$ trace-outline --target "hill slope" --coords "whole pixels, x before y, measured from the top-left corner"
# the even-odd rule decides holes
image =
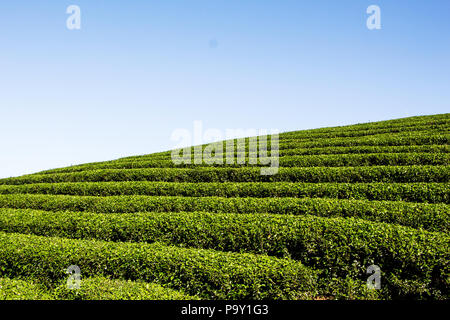
[[[20,177],[0,180],[0,298],[61,299],[190,299],[194,298],[227,299],[283,299],[448,298],[450,229],[449,164],[450,113],[331,128],[280,133],[279,172],[274,175],[261,175],[258,163],[251,165],[173,164],[170,151],[57,169]],[[80,267],[82,281],[80,290],[66,289],[67,269],[71,264]],[[367,289],[367,267],[375,265],[381,269],[381,290]]]

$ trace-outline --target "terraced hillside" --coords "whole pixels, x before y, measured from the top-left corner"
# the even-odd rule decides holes
[[[58,169],[0,181],[0,298],[57,299],[347,299],[379,298],[384,299],[415,298],[448,299],[450,236],[449,159],[450,113],[331,128],[280,133],[280,169],[277,175],[261,175],[259,165],[175,165],[171,160],[171,151]],[[79,265],[82,281],[80,290],[68,290],[66,267]],[[367,289],[367,269],[372,264],[381,268],[381,290]]]

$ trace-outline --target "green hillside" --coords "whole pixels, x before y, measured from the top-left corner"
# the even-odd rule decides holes
[[[404,299],[448,299],[450,283],[450,169],[449,165],[450,113],[354,125],[280,133],[279,170],[276,175],[261,175],[261,163],[241,165],[173,164],[170,151],[50,170],[34,174],[0,180],[0,299]],[[80,289],[68,289],[66,268],[72,265],[80,266],[82,280]],[[381,268],[381,289],[368,289],[366,282],[368,277],[367,268],[375,264]]]

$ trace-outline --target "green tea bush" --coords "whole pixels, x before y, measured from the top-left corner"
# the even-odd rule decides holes
[[[114,279],[137,280],[159,284],[175,289],[180,289],[190,295],[215,299],[287,299],[310,298],[317,294],[316,282],[317,276],[315,272],[296,261],[288,259],[280,259],[263,255],[222,252],[212,250],[179,248],[155,243],[151,244],[137,243],[121,243],[87,240],[77,240],[29,235],[0,233],[0,273],[2,277],[28,277],[47,282],[54,283],[66,278],[65,269],[71,265],[78,265],[82,275],[89,277],[110,277]]]
[[[282,157],[286,156],[305,155],[338,154],[354,154],[377,153],[406,153],[410,152],[425,153],[448,153],[449,149],[448,145],[408,145],[404,146],[364,146],[342,147],[327,147],[305,148],[296,148],[279,150],[279,156]],[[98,162],[72,166],[67,168],[76,168],[100,164],[112,164],[133,162],[137,163],[152,160],[171,160],[171,152],[163,152],[160,153],[143,156],[124,158],[102,162]],[[46,170],[39,173],[53,173],[66,168],[61,168],[59,169]],[[243,153],[239,152],[230,153],[235,156],[239,155],[246,156],[247,152]],[[223,152],[215,155],[222,155],[226,160],[226,157],[229,153]],[[191,152],[191,159],[195,153]],[[271,154],[270,149],[267,154]]]
[[[81,278],[80,289],[68,289],[66,283],[57,286],[53,294],[59,300],[197,300],[197,298],[169,288],[165,288],[158,284],[114,279],[110,279],[105,277],[96,277],[92,278]]]
[[[432,231],[449,231],[450,223],[448,205],[437,204],[412,203],[397,201],[379,201],[309,198],[258,198],[180,197],[117,196],[105,197],[79,196],[49,195],[30,195],[15,194],[11,195],[0,195],[0,207],[6,208],[29,209],[40,209],[48,211],[87,211],[100,213],[129,212],[163,212],[198,211],[230,213],[266,213],[302,215],[307,214],[329,217],[355,217],[373,221],[388,222],[416,228],[422,228]]]
[[[309,182],[313,183],[330,182],[343,182],[347,183],[366,182],[450,182],[450,166],[373,166],[371,167],[323,167],[301,168],[285,168],[281,167],[276,175],[260,175],[260,168],[211,168],[207,167],[195,168],[158,168],[136,169],[107,169],[68,173],[31,175],[13,178],[0,179],[0,185],[13,185],[37,183],[82,182],[133,181],[155,181],[178,182],[278,182],[282,181],[289,182]]]
[[[377,264],[383,271],[385,294],[391,296],[402,296],[401,291],[417,297],[444,296],[448,289],[448,267],[450,238],[448,234],[414,229],[391,224],[371,222],[352,218],[327,218],[310,216],[274,215],[264,214],[256,216],[248,214],[173,213],[104,214],[66,212],[20,211],[8,209],[0,211],[0,230],[8,230],[12,232],[31,233],[50,237],[54,236],[87,239],[97,239],[110,241],[157,242],[182,246],[229,251],[249,252],[257,254],[266,254],[284,258],[288,257],[300,261],[304,264],[322,271],[321,278],[330,279],[350,277],[354,279],[363,279],[367,267],[372,264]],[[420,283],[421,291],[402,284],[410,282]]]
[[[313,198],[318,197],[344,199],[356,199],[381,200],[438,203],[444,203],[449,204],[450,198],[450,183],[444,183],[307,183],[275,182],[213,183],[182,183],[135,181],[127,181],[125,182],[90,182],[68,183],[47,183],[16,185],[0,185],[0,194],[14,194],[18,193],[37,194],[53,194],[91,196],[147,195],[152,196],[180,196],[203,197],[209,196],[228,197],[309,197]]]
[[[36,284],[30,281],[26,281],[18,279],[0,278],[0,300],[52,300],[53,298],[51,294],[46,291],[44,286]]]
[[[449,159],[450,118],[448,114],[414,117],[370,123],[283,133],[279,135],[279,169],[276,175],[261,175],[261,163],[254,153],[247,155],[252,139],[233,140],[217,142],[223,146],[233,142],[233,149],[216,150],[218,159],[241,156],[247,163],[174,165],[171,151],[54,169],[14,178],[0,179],[0,299],[346,299],[449,299],[450,190]],[[81,269],[83,284],[80,290],[67,290],[66,267],[77,264]],[[381,290],[372,290],[367,287],[367,266],[376,265],[381,268]],[[191,158],[204,151],[206,144],[190,150]],[[278,153],[270,152],[272,141],[269,137],[268,145],[269,157]]]
[[[283,167],[325,167],[368,166],[389,165],[394,166],[417,165],[446,165],[449,163],[450,155],[445,153],[396,153],[392,154],[378,153],[373,154],[315,155],[293,156],[286,156],[279,159],[279,165]],[[187,167],[197,167],[226,166],[241,167],[244,165],[234,164],[226,164],[225,160],[222,164],[216,164],[212,165],[204,162],[201,164],[175,164],[171,159],[166,160],[159,160],[124,162],[110,163],[55,169],[50,173],[59,173],[76,172],[103,169],[124,169],[147,168],[164,168]],[[244,166],[264,166],[259,159],[254,159],[253,163],[247,158]]]

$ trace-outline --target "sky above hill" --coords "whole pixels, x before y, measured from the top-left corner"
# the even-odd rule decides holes
[[[0,177],[15,176],[52,168],[167,150],[176,146],[170,135],[179,127],[193,131],[193,121],[201,120],[205,129],[276,129],[288,131],[390,119],[410,116],[450,112],[450,1],[407,1],[345,0],[341,1],[235,0],[87,1],[33,1],[0,1]],[[378,5],[381,13],[381,29],[369,30],[366,25],[369,5]],[[68,29],[66,8],[76,4],[81,10],[80,29]]]

